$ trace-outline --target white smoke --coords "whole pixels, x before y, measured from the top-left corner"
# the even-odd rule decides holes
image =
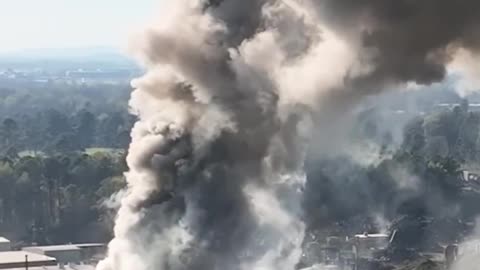
[[[455,86],[456,91],[458,92],[460,96],[464,97],[474,92],[478,92],[480,89],[480,57],[470,51],[463,49],[459,49],[455,54],[452,61],[449,66],[449,72],[453,75],[459,76],[459,80],[457,82]]]
[[[452,270],[476,270],[480,265],[480,220],[478,217],[476,221],[476,226],[472,233],[463,242],[459,244],[458,249],[459,255],[456,262],[454,264]]]

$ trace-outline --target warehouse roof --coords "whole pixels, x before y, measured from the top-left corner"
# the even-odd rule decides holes
[[[32,253],[24,251],[7,251],[5,252],[0,252],[0,264],[4,264],[21,263],[25,262],[25,258],[26,254],[28,257],[28,261],[33,263],[36,262],[55,262],[56,260],[57,259],[51,257],[39,254]]]
[[[40,250],[45,252],[52,251],[65,251],[78,250],[82,250],[76,245],[69,244],[67,245],[60,245],[42,246],[32,246],[23,248],[23,250]]]
[[[74,244],[72,245],[79,247],[79,248],[83,248],[100,247],[106,247],[106,244],[100,243],[85,243],[81,244]]]
[[[358,234],[354,236],[357,238],[386,238],[390,237],[386,234]]]
[[[68,265],[68,264],[61,267],[59,265],[53,266],[30,267],[27,269],[32,270],[95,270],[95,266],[87,265]],[[25,270],[25,267],[20,267],[22,268],[11,268],[1,269],[4,270]]]

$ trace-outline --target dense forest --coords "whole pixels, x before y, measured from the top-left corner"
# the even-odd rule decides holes
[[[0,110],[2,117],[0,124],[0,232],[20,245],[33,243],[46,244],[85,241],[107,241],[110,235],[112,217],[104,201],[126,184],[122,173],[126,171],[125,156],[130,139],[129,134],[134,118],[128,113],[127,104],[130,88],[107,85],[86,86],[70,85],[49,85],[30,89],[0,88]]]
[[[0,123],[1,139],[0,144],[4,155],[20,153],[24,151],[42,152],[48,153],[83,150],[94,147],[125,148],[129,142],[129,132],[134,121],[133,117],[128,114],[127,103],[129,92],[129,87],[118,88],[118,86],[104,85],[91,86],[49,85],[27,90],[6,88],[0,88],[0,114],[4,117]]]

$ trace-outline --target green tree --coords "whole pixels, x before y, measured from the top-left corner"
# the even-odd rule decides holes
[[[5,149],[8,149],[15,146],[16,139],[15,141],[15,139],[18,135],[19,129],[18,125],[16,121],[10,118],[6,118],[2,123],[1,132],[1,134],[3,138],[3,145]]]
[[[424,127],[424,119],[418,118],[413,120],[406,125],[404,129],[404,137],[402,150],[403,149],[408,152],[412,152],[419,153],[424,149],[426,142]]]
[[[0,221],[5,222],[12,221],[15,219],[14,202],[13,204],[14,192],[15,180],[16,178],[14,170],[9,162],[0,162],[0,202],[1,204]]]
[[[90,112],[86,110],[81,110],[76,116],[77,125],[75,129],[76,139],[81,149],[84,149],[92,146],[94,142],[94,138],[96,125],[96,119],[94,115]]]

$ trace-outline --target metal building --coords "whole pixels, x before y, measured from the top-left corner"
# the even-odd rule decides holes
[[[0,252],[0,269],[4,269],[19,268],[25,269],[31,267],[35,267],[52,266],[57,265],[57,261],[53,258],[48,256],[43,255],[24,251],[6,251],[4,252]]]
[[[22,250],[26,251],[49,256],[56,258],[58,262],[63,264],[72,263],[77,264],[81,262],[94,262],[104,258],[107,248],[105,244],[101,243],[84,243],[80,244],[55,245],[51,246],[36,246],[26,247]]]
[[[43,266],[33,267],[29,267],[28,270],[95,270],[95,266],[91,265],[57,265],[53,266]],[[16,268],[12,268],[2,269],[3,270],[25,270],[25,267],[14,267]]]
[[[54,245],[50,246],[38,246],[26,247],[21,250],[37,254],[49,256],[55,258],[58,262],[63,264],[74,263],[80,263],[82,260],[82,249],[74,245]]]

